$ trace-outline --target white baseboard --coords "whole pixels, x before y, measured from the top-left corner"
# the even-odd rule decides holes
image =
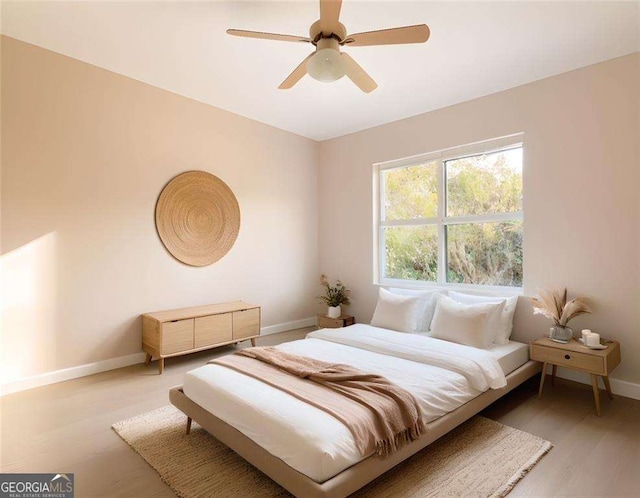
[[[141,352],[87,364],[44,373],[3,383],[0,387],[0,395],[2,396],[39,387],[55,383],[82,377],[106,371],[141,363],[145,361],[145,352]],[[316,318],[312,317],[304,319],[273,325],[261,328],[261,335],[268,335],[300,328],[312,326],[316,325]]]
[[[106,371],[124,367],[144,362],[145,356],[145,352],[141,352],[96,362],[44,373],[24,378],[3,383],[0,389],[2,396],[43,386],[55,383],[82,377]]]
[[[315,326],[317,322],[316,317],[307,318],[298,320],[269,326],[261,328],[261,335],[269,335],[273,334],[297,329],[306,327]]]
[[[614,394],[634,399],[640,400],[640,384],[634,383],[613,378],[610,377],[611,388]],[[566,369],[559,367],[557,375],[558,377],[577,382],[589,385],[591,385],[591,378],[589,374],[582,372]],[[599,384],[602,388],[602,383]]]

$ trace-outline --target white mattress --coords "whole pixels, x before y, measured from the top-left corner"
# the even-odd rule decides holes
[[[344,425],[327,413],[253,378],[219,365],[210,364],[188,372],[185,376],[183,388],[186,395],[195,402],[235,428],[295,469],[318,482],[322,482],[367,457],[357,451],[352,435]],[[283,344],[277,347],[288,352],[327,361],[350,364],[362,370],[379,373],[412,393],[420,403],[425,421],[430,422],[471,400],[489,386],[475,384],[482,375],[464,372],[466,367],[475,365],[464,363],[455,371],[417,361],[407,361],[406,357],[425,341],[413,334],[401,334],[360,324],[349,327],[352,337],[359,339],[357,332],[374,336],[372,351],[332,341],[351,337],[343,332],[323,330],[309,334],[322,336]],[[528,348],[514,342],[487,352],[426,337],[430,348],[441,345],[445,351],[469,355],[475,363],[486,361],[490,373],[501,369],[505,372],[523,358],[521,346],[525,347],[527,353],[523,363],[528,360]],[[390,356],[375,351],[387,333],[392,340],[409,341],[410,345],[399,356]],[[501,382],[494,379],[489,382]]]
[[[507,375],[526,363],[529,359],[529,346],[526,344],[514,341],[510,341],[504,345],[494,346],[488,350],[492,354],[496,357],[505,375]]]

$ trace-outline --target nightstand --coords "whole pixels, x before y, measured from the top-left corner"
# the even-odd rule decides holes
[[[613,400],[613,396],[608,375],[620,364],[620,344],[616,341],[603,340],[602,343],[608,347],[602,350],[596,350],[590,349],[573,339],[567,344],[559,343],[545,337],[530,342],[530,359],[544,363],[542,373],[538,397],[542,394],[548,364],[553,365],[552,374],[552,386],[554,381],[558,365],[559,366],[589,373],[591,376],[596,412],[600,417],[600,400],[598,382],[598,376],[602,377],[608,397]]]
[[[339,317],[334,319],[322,314],[317,314],[317,328],[340,328],[355,324],[355,317],[348,315],[342,315]]]

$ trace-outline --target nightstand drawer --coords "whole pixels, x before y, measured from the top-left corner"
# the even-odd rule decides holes
[[[606,374],[604,361],[603,357],[589,354],[559,349],[533,344],[532,343],[530,356],[532,360],[543,362],[551,363],[556,365],[588,371],[597,374]]]

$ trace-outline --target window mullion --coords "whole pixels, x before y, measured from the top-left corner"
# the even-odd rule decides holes
[[[438,274],[437,281],[441,284],[446,283],[446,228],[444,224],[444,220],[446,215],[446,180],[445,161],[441,159],[438,162],[437,178],[438,184],[438,191],[437,195],[438,199],[438,253],[437,257],[438,269]]]
[[[454,224],[483,223],[499,222],[518,221],[523,221],[523,214],[521,210],[520,212],[500,213],[495,213],[476,215],[469,215],[459,216],[445,217],[443,221],[445,225]]]
[[[394,220],[390,220],[381,222],[381,226],[385,227],[404,226],[420,226],[440,224],[442,221],[442,219],[438,217],[433,217],[429,218],[420,218],[412,219]]]
[[[385,199],[386,193],[385,188],[384,173],[382,169],[378,168],[378,200],[379,198],[378,213],[377,241],[378,249],[377,276],[378,280],[384,277],[386,265],[386,259],[384,225],[384,221],[386,216],[385,209]]]
[[[386,218],[385,208],[386,198],[385,183],[383,179],[384,172],[380,169],[378,173],[379,177],[378,182],[379,194],[379,210],[378,217],[379,215],[379,220],[382,224]]]

